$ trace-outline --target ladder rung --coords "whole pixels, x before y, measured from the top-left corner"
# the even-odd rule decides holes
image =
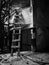
[[[21,48],[18,46],[11,46],[11,48]]]
[[[12,40],[12,42],[19,42],[21,40],[19,39],[14,39],[16,40]]]
[[[17,29],[15,30],[20,29],[21,29],[21,27],[16,27],[13,29]]]
[[[22,28],[20,27],[15,27],[14,29],[14,27],[9,30],[17,30]]]

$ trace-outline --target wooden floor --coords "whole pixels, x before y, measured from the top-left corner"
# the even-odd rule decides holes
[[[39,53],[35,52],[37,53],[33,52],[27,51],[25,52],[26,51],[22,52],[21,53],[20,57],[17,57],[17,53],[14,53],[14,56],[12,58],[10,54],[3,54],[5,55],[1,54],[0,57],[0,65],[49,65],[49,53]]]

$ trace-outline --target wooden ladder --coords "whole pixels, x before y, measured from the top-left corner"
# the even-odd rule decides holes
[[[21,27],[19,26],[20,27],[16,27],[14,26],[12,35],[12,39],[11,52],[11,56],[13,56],[13,49],[18,49],[18,54],[16,55],[20,55],[20,47],[21,35]],[[15,38],[16,37],[18,38]],[[17,45],[16,46],[16,44],[17,44]]]

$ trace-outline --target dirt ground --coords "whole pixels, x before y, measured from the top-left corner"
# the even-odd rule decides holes
[[[25,52],[26,51],[19,53],[22,55],[18,56],[17,57],[17,53],[14,53],[12,58],[10,54],[3,54],[5,55],[1,54],[0,55],[0,65],[49,65],[49,53],[40,53],[27,51]]]

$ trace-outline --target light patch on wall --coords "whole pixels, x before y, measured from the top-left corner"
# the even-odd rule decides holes
[[[25,24],[30,24],[29,27],[29,28],[33,27],[33,11],[30,12],[30,7],[26,8],[22,10],[22,14],[24,18],[25,22]]]

